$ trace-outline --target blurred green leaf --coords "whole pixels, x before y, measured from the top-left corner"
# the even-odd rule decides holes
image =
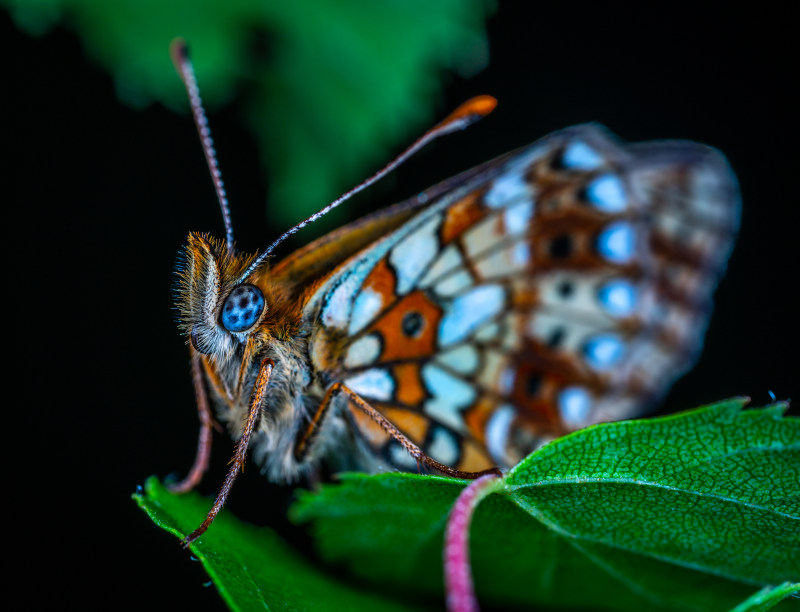
[[[731,608],[752,594],[753,587],[799,579],[800,567],[800,420],[782,416],[785,405],[742,411],[744,400],[733,400],[671,417],[598,425],[554,441],[526,459],[508,474],[504,494],[489,496],[477,510],[471,533],[472,564],[479,600],[498,606],[554,605],[587,609],[634,610],[643,609],[702,610]],[[330,562],[346,566],[355,575],[401,592],[441,593],[441,546],[446,515],[464,484],[450,479],[400,474],[374,476],[346,475],[341,485],[328,485],[318,494],[304,493],[292,512],[297,521],[311,521],[319,552]]]
[[[237,611],[270,609],[275,610],[389,610],[401,612],[419,608],[410,608],[364,589],[357,589],[321,572],[293,550],[268,528],[257,528],[246,524],[223,512],[215,521],[212,528],[191,546],[191,551],[201,562],[228,606]],[[143,491],[134,495],[134,499],[158,526],[181,538],[194,529],[203,519],[209,508],[209,501],[194,493],[178,496],[169,493],[154,476],[147,480]]]
[[[788,597],[800,598],[800,583],[791,583],[787,582],[775,587],[766,587],[756,593],[741,604],[732,610],[732,612],[763,612],[770,609]],[[796,607],[799,604],[795,603]]]
[[[388,149],[410,140],[408,135],[432,124],[432,106],[441,89],[443,68],[470,74],[486,66],[488,50],[482,23],[490,9],[487,0],[413,0],[372,2],[364,0],[297,0],[289,3],[250,0],[3,0],[19,27],[37,36],[60,22],[76,30],[90,55],[113,75],[121,98],[139,108],[156,100],[172,108],[186,108],[185,93],[168,57],[168,44],[179,35],[189,42],[203,97],[212,108],[242,94],[246,122],[257,140],[271,190],[270,220],[281,226],[297,222],[367,176],[386,158]]]

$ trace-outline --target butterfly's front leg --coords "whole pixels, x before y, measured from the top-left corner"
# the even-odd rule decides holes
[[[242,435],[237,443],[234,455],[230,463],[230,467],[222,487],[211,509],[202,524],[184,539],[184,545],[186,546],[195,540],[206,531],[224,505],[231,488],[238,474],[243,468],[250,439],[261,410],[274,366],[272,359],[266,358],[261,362],[258,374],[249,403],[248,417]]]
[[[168,489],[174,493],[186,493],[198,485],[209,464],[212,440],[212,428],[220,428],[213,418],[203,377],[202,366],[202,355],[198,352],[192,349],[191,369],[199,420],[201,424],[195,460],[189,472],[185,478],[177,482],[168,485]]]
[[[320,405],[303,434],[299,439],[295,449],[295,457],[301,461],[307,456],[316,435],[335,397],[340,394],[344,394],[349,400],[347,406],[353,417],[357,417],[355,410],[365,415],[381,427],[385,433],[393,438],[416,460],[444,474],[457,478],[474,479],[486,474],[502,474],[501,470],[497,467],[477,472],[469,472],[458,470],[443,464],[430,457],[382,414],[353,391],[341,382],[335,382],[327,391]]]

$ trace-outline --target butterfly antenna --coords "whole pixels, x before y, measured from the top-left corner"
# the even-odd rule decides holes
[[[194,69],[188,54],[188,47],[183,39],[174,39],[170,46],[170,53],[173,63],[185,86],[188,96],[194,120],[218,199],[225,227],[228,252],[233,253],[234,237],[229,205],[216,154],[206,114],[200,96]]]
[[[380,170],[314,214],[285,232],[271,244],[267,248],[251,265],[242,277],[247,276],[259,266],[285,239],[294,234],[304,227],[315,221],[358,193],[381,179],[399,166],[418,151],[432,141],[447,134],[464,129],[492,112],[497,105],[497,101],[493,96],[483,95],[473,98],[463,103],[442,121],[426,132],[405,150]]]

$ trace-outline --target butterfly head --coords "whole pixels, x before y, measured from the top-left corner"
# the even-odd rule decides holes
[[[203,234],[191,233],[178,269],[177,302],[181,326],[195,350],[216,360],[227,361],[236,352],[237,348],[248,343],[264,319],[269,309],[265,287],[261,286],[260,276],[249,273],[254,257],[230,252],[225,242]]]

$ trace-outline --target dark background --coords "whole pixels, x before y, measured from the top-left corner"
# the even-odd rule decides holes
[[[221,608],[201,569],[168,533],[155,528],[129,497],[149,474],[185,473],[193,457],[197,427],[186,349],[174,323],[171,292],[175,257],[190,229],[223,234],[211,185],[190,119],[156,106],[139,113],[118,102],[109,75],[87,60],[75,35],[61,29],[37,40],[16,31],[5,14],[0,14],[2,40],[7,41],[3,99],[12,103],[3,116],[4,147],[12,159],[3,174],[7,248],[6,319],[15,334],[5,437],[13,451],[5,466],[10,478],[5,500],[14,513],[5,530],[20,532],[25,544],[10,555],[22,574],[34,582],[24,590],[31,606]],[[787,14],[760,15],[755,7],[738,10],[629,8],[610,11],[597,5],[553,7],[542,3],[503,3],[488,24],[491,60],[487,69],[469,81],[449,76],[439,117],[473,94],[490,93],[501,99],[497,112],[470,130],[441,141],[400,169],[396,176],[347,206],[353,215],[409,197],[429,185],[561,127],[594,119],[629,141],[688,137],[725,151],[740,180],[744,209],[740,236],[719,292],[702,359],[666,398],[662,411],[678,410],[734,395],[751,395],[757,405],[767,402],[770,389],[781,399],[797,395],[797,272],[798,192],[797,99],[789,99],[790,84],[797,79],[793,26]],[[285,228],[270,224],[255,146],[243,129],[236,103],[211,116],[241,248],[260,249]],[[236,485],[229,507],[249,520],[283,527],[288,492],[269,485],[251,468]],[[220,483],[231,448],[229,440],[217,436],[212,470],[201,488],[209,496]],[[313,229],[294,242],[295,247],[314,236]]]

